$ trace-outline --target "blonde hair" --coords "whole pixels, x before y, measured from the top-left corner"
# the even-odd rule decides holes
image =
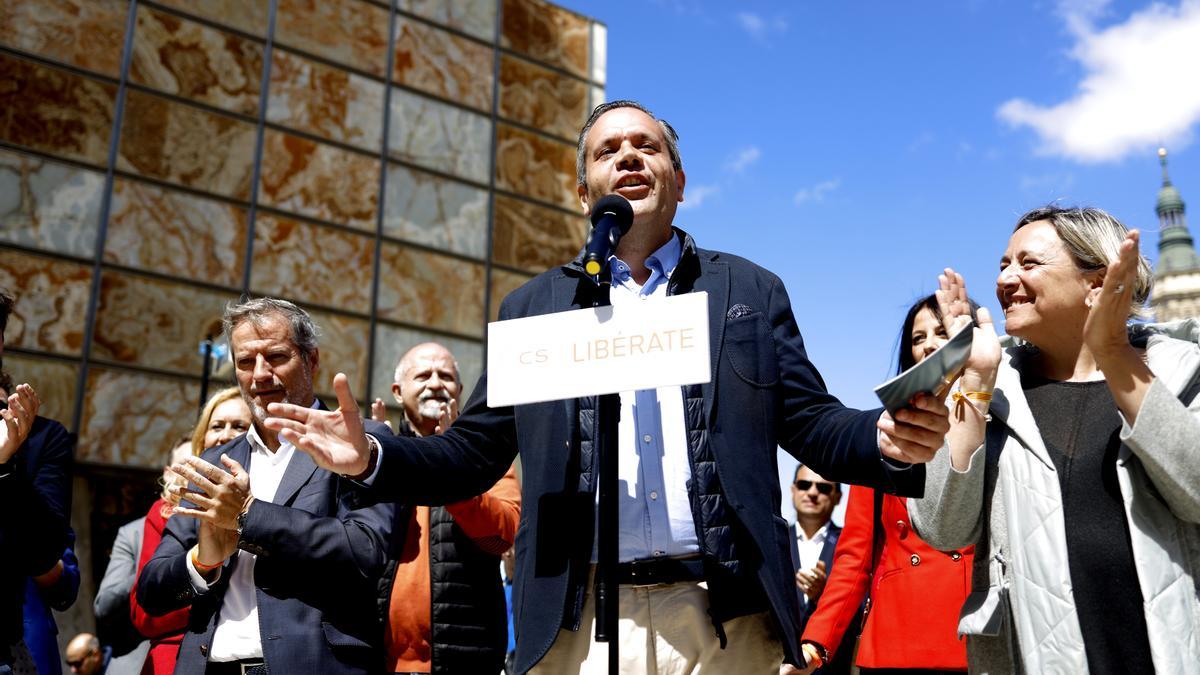
[[[197,457],[205,450],[204,443],[205,436],[214,411],[221,404],[229,400],[240,397],[241,393],[238,387],[229,387],[219,391],[211,397],[204,407],[191,436],[192,454]]]

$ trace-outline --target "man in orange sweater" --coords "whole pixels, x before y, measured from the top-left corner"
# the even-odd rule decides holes
[[[513,466],[490,490],[474,498],[441,507],[420,506],[397,510],[396,534],[403,532],[403,541],[394,542],[395,559],[389,562],[380,589],[387,595],[380,607],[385,610],[387,668],[394,673],[499,673],[503,666],[507,645],[507,612],[499,570],[500,556],[513,545],[520,515],[520,490]],[[426,342],[409,350],[398,362],[391,391],[405,413],[398,434],[424,436],[442,433],[457,417],[461,385],[457,363],[444,345]],[[382,401],[375,400],[372,417],[381,420],[384,412]]]

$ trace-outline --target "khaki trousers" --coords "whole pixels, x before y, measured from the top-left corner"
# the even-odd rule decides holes
[[[621,585],[619,589],[619,614],[618,629],[620,672],[632,675],[777,675],[783,660],[783,648],[777,637],[773,622],[768,612],[736,618],[724,623],[728,646],[722,650],[709,615],[707,585],[703,582],[683,582],[674,584],[642,587]],[[549,651],[531,671],[529,675],[608,675],[608,644],[594,642],[595,609],[593,595],[589,591],[582,613],[580,631],[561,630]]]

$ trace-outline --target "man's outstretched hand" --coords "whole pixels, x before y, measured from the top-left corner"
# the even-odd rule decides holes
[[[945,442],[945,437],[950,428],[949,411],[944,402],[926,394],[919,394],[914,397],[909,406],[899,411],[895,420],[885,411],[877,422],[877,427],[882,433],[879,440],[881,452],[885,457],[910,464],[930,462]]]
[[[367,472],[370,459],[370,446],[365,433],[360,409],[351,392],[348,379],[344,373],[338,373],[332,381],[339,407],[336,411],[326,411],[284,403],[271,403],[266,407],[270,416],[263,422],[267,428],[277,432],[281,438],[312,457],[317,466],[335,473],[351,476],[360,476]]]

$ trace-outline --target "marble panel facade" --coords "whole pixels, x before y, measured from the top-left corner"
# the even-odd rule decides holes
[[[486,257],[488,192],[485,190],[392,163],[388,168],[383,227],[385,235],[477,258]]]
[[[94,256],[96,235],[104,185],[104,174],[20,153],[0,150],[0,241],[82,257]]]
[[[206,111],[141,92],[129,90],[127,94],[117,167],[123,170],[208,192],[248,201],[256,133],[254,124]]]
[[[489,118],[415,94],[396,89],[391,94],[389,142],[389,152],[394,158],[428,168],[458,176],[480,183],[487,184],[492,130]]]
[[[500,305],[506,296],[534,277],[493,267],[491,281],[490,312],[489,321],[498,321]]]
[[[580,215],[573,215],[497,194],[495,205],[495,221],[492,252],[494,262],[538,273],[572,260],[584,245],[589,227],[587,219]]]
[[[129,5],[128,0],[5,0],[0,6],[0,43],[8,47],[88,70],[115,78],[119,76],[126,22]]]
[[[0,116],[0,140],[102,167],[106,165],[113,121],[117,87],[58,69],[44,66],[6,54],[0,54],[0,109],[6,112]]]
[[[282,43],[381,77],[386,77],[389,13],[382,7],[358,0],[279,0],[276,17],[275,39]]]
[[[584,78],[589,74],[588,54],[589,48],[590,22],[581,16],[543,0],[503,0],[501,45],[537,60],[557,67]]]
[[[203,359],[199,352],[199,344],[207,334],[219,332],[219,323],[225,304],[238,299],[235,291],[223,293],[186,285],[106,269],[102,274],[100,295],[92,348],[92,358],[110,361],[133,364],[200,377]]]
[[[296,213],[374,232],[376,225],[376,209],[378,200],[380,160],[273,130],[266,130],[259,196],[260,203]]]
[[[247,210],[227,203],[162,188],[138,181],[118,177],[115,181],[104,254],[105,261],[122,265],[226,286],[240,287],[248,224]]]
[[[592,55],[591,72],[592,80],[603,85],[606,81],[607,67],[607,26],[598,22],[591,22],[591,51]]]
[[[352,72],[331,67],[277,48],[273,53],[267,120],[332,140],[356,146],[375,153],[382,152],[382,132],[384,97],[384,85]]]
[[[4,334],[5,344],[9,346],[65,355],[81,355],[92,275],[91,266],[41,256],[0,249],[0,288],[4,289],[15,299],[15,305]]]
[[[490,114],[491,110],[494,78],[494,48],[405,17],[397,17],[393,79],[398,83],[454,101]]]
[[[255,41],[184,19],[172,14],[142,6],[138,8],[137,23],[129,76],[131,81],[163,92],[198,101],[234,112],[252,116],[257,114],[262,68],[263,46]]]
[[[482,265],[390,243],[384,243],[381,257],[380,280],[377,307],[378,315],[396,321],[472,336],[482,336],[483,299],[485,286],[485,269]]]
[[[70,427],[74,411],[75,397],[78,384],[79,362],[61,360],[27,355],[9,351],[4,354],[4,369],[11,374],[15,384],[28,383],[35,388],[40,400],[38,415],[61,422],[65,426]]]
[[[500,123],[497,128],[496,159],[496,187],[547,203],[557,205],[572,211],[578,211],[580,206],[576,189],[576,154],[575,145],[553,140]]]
[[[373,365],[371,400],[378,398],[394,406],[395,402],[390,389],[394,379],[394,371],[401,357],[414,346],[427,342],[437,342],[446,347],[454,356],[459,365],[460,378],[464,388],[459,400],[460,411],[473,391],[483,370],[483,345],[479,342],[431,334],[416,330],[378,322],[376,329],[375,354]],[[393,414],[397,419],[400,414]]]
[[[336,408],[336,397],[333,393],[332,380],[337,373],[341,372],[346,374],[355,397],[361,399],[366,389],[367,357],[369,350],[370,325],[368,321],[317,310],[307,309],[320,331],[319,346],[320,360],[318,373],[314,376],[313,389]]]
[[[169,443],[192,429],[196,417],[200,386],[199,380],[145,374],[112,368],[92,366],[89,370],[85,392],[82,424],[75,460],[81,462],[122,465],[146,468],[160,468]]]
[[[260,214],[256,222],[251,286],[258,293],[289,298],[304,303],[317,304],[365,314],[370,314],[372,274],[374,261],[374,238],[343,230]]]
[[[258,36],[265,37],[268,25],[269,0],[155,0],[160,4],[195,16]]]
[[[501,84],[499,111],[500,116],[555,135],[574,143],[582,126],[590,112],[588,108],[588,85],[579,80],[563,76],[555,72],[516,57],[505,55],[501,59],[500,80]]]
[[[495,38],[497,0],[397,0],[397,7],[402,10],[463,32],[488,42],[493,42]]]

